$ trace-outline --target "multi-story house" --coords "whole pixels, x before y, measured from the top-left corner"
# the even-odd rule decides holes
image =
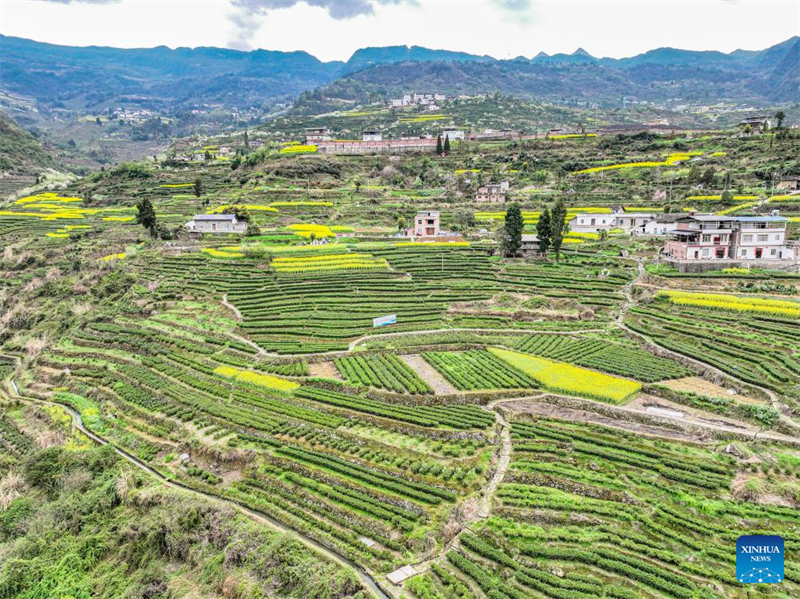
[[[727,216],[713,215],[691,215],[678,220],[676,224],[676,228],[669,232],[663,251],[666,256],[680,260],[700,260],[727,259],[731,257],[731,249],[735,218]]]
[[[787,219],[775,215],[763,217],[740,217],[736,219],[737,227],[734,233],[733,242],[734,247],[732,257],[739,259],[757,259],[780,260],[794,257],[794,251],[786,246],[786,235]]]
[[[704,261],[723,260],[741,262],[760,260],[795,260],[795,248],[788,245],[786,239],[787,219],[780,217],[775,210],[770,216],[737,217],[714,215],[691,215],[678,219],[676,227],[667,233],[668,238],[662,252],[665,257],[680,261]]]

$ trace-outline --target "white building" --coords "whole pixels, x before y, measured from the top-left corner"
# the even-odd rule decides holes
[[[242,234],[246,232],[247,227],[247,223],[243,222],[239,222],[234,214],[203,214],[195,215],[184,227],[189,231],[200,233],[219,233],[223,234],[227,233]]]
[[[444,128],[442,132],[442,138],[449,137],[450,141],[459,140],[465,140],[465,131],[455,128]]]
[[[584,233],[595,233],[605,229],[607,231],[615,228],[615,224],[616,214],[577,213],[569,222],[570,231]]]
[[[312,145],[317,142],[328,141],[332,139],[328,127],[316,127],[314,128],[305,128],[305,143],[308,145]]]
[[[777,260],[794,258],[794,250],[786,247],[786,233],[787,219],[774,214],[768,217],[736,217],[737,226],[733,236],[734,250],[731,257],[739,259],[760,259]]]
[[[362,141],[382,141],[382,135],[380,131],[376,129],[368,129],[362,131]]]

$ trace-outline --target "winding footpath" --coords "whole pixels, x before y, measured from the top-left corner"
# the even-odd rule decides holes
[[[698,367],[713,373],[725,379],[730,379],[750,386],[765,394],[770,400],[771,405],[778,411],[781,422],[800,433],[800,424],[784,414],[781,409],[782,405],[778,396],[775,392],[768,388],[744,381],[712,365],[693,357],[688,356],[662,346],[646,335],[632,329],[624,324],[624,318],[626,313],[635,302],[632,293],[633,289],[647,273],[642,258],[637,259],[638,272],[637,277],[623,288],[623,293],[625,297],[625,301],[615,322],[616,325],[630,335],[634,336],[643,341],[646,345],[679,361],[687,361]]]
[[[389,595],[374,577],[356,562],[308,536],[291,528],[264,512],[250,508],[234,500],[211,493],[195,489],[167,477],[128,452],[86,428],[78,411],[67,405],[22,395],[15,380],[11,377],[10,384],[14,392],[14,396],[9,395],[9,399],[17,399],[24,402],[60,407],[68,412],[72,419],[72,423],[75,428],[98,445],[108,445],[119,455],[130,463],[158,480],[167,487],[192,494],[222,505],[227,505],[253,520],[269,526],[278,531],[289,535],[313,550],[344,567],[354,571],[366,588],[378,599],[396,599],[394,595]]]

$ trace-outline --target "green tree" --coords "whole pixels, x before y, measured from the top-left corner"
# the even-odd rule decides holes
[[[247,130],[245,130],[243,136],[243,141],[244,147],[245,149],[249,149],[249,138]]]
[[[522,240],[523,220],[519,203],[513,203],[508,207],[504,222],[505,234],[503,238],[505,247],[503,249],[507,255],[515,255],[521,246]]]
[[[249,223],[251,222],[252,218],[248,210],[245,206],[239,205],[234,205],[230,206],[227,206],[223,211],[224,214],[235,214],[237,221]]]
[[[149,198],[142,198],[136,205],[137,209],[136,222],[144,227],[152,237],[156,236],[157,217],[152,203]]]
[[[725,190],[721,195],[721,201],[725,203],[729,203],[733,200],[733,196],[731,192],[729,190]]]
[[[782,110],[778,110],[775,114],[775,118],[777,122],[776,127],[778,129],[782,129],[783,123],[785,119],[786,116],[784,111]]]
[[[566,221],[567,211],[562,200],[558,199],[551,212],[550,235],[549,234],[550,242],[556,255],[556,262],[560,257],[560,252],[563,241],[563,235],[567,225]]]
[[[400,232],[404,231],[407,227],[406,220],[404,217],[401,216],[397,218],[397,226],[398,232]]]
[[[437,137],[436,154],[440,156],[443,152],[442,138],[441,135],[438,135]]]
[[[457,209],[454,214],[454,220],[460,231],[465,231],[475,226],[476,223],[474,214],[471,210],[465,209]]]
[[[202,182],[200,178],[197,178],[194,183],[194,192],[195,196],[199,198],[200,197],[202,196]]]
[[[549,209],[545,208],[542,212],[536,227],[539,247],[539,251],[545,255],[550,245],[550,235],[551,217]]]
[[[449,154],[451,151],[451,147],[449,137],[449,135],[446,135],[444,141],[443,150],[445,154]]]
[[[209,151],[207,149],[204,154],[204,160],[207,161],[211,160],[211,155]]]

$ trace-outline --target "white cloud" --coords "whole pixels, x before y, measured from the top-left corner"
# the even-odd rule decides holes
[[[571,52],[580,46],[597,56],[628,56],[661,46],[729,51],[739,48],[762,49],[800,33],[800,2],[783,0],[741,1],[614,0],[261,0],[1,0],[0,5],[0,33],[67,45],[108,45],[122,47],[171,46],[227,46],[241,49],[304,50],[324,60],[346,60],[356,49],[367,46],[416,45],[493,55],[498,58],[529,57],[539,53]]]

